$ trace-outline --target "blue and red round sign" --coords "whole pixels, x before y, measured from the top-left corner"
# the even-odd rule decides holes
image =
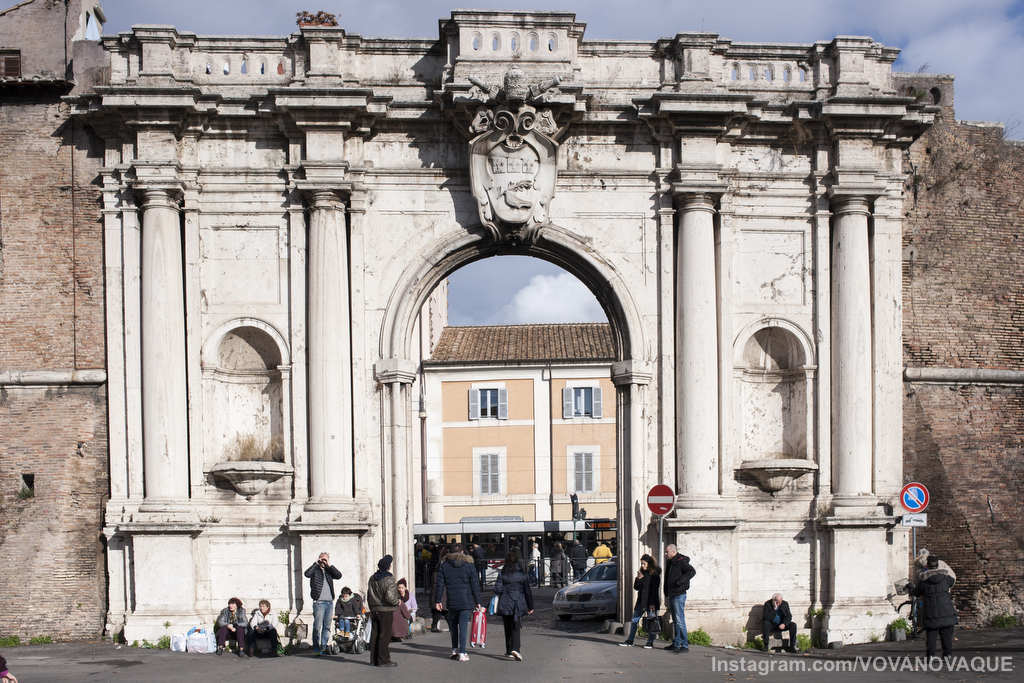
[[[901,503],[906,510],[912,513],[921,513],[927,508],[930,498],[928,490],[923,484],[916,482],[912,482],[907,484],[901,489],[900,498]]]

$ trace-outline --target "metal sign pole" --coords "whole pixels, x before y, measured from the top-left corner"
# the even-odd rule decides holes
[[[664,560],[664,552],[663,531],[664,515],[659,516],[659,548],[657,560],[658,563],[662,563]]]

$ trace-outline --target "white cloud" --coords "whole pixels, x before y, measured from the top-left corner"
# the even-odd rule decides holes
[[[607,317],[594,296],[584,284],[567,271],[553,275],[536,275],[523,287],[514,294],[511,301],[498,312],[493,323],[498,324],[554,323],[581,322],[607,322]]]

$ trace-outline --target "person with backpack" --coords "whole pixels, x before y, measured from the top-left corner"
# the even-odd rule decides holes
[[[666,562],[664,576],[664,590],[666,602],[672,614],[674,635],[672,644],[664,648],[677,653],[685,653],[689,651],[688,635],[685,620],[685,604],[690,582],[696,573],[690,562],[690,558],[679,553],[676,544],[669,544],[665,549]]]
[[[517,551],[512,551],[506,556],[504,565],[495,582],[494,592],[498,599],[496,613],[502,616],[505,637],[506,657],[518,661],[523,661],[521,641],[521,617],[534,613],[534,601],[529,579],[522,569]]]
[[[632,616],[629,637],[623,642],[619,644],[622,646],[632,646],[640,623],[641,619],[655,620],[660,606],[659,586],[660,582],[660,571],[651,555],[645,554],[641,557],[640,568],[635,577],[633,586],[637,595]],[[651,649],[660,629],[647,628],[647,641],[643,648]]]
[[[447,617],[451,638],[452,649],[451,658],[463,662],[470,660],[466,651],[473,611],[480,609],[479,577],[475,571],[473,557],[462,552],[462,546],[456,543],[451,546],[438,570],[434,592],[435,600],[435,608],[439,613],[443,609],[441,600],[442,596],[446,596],[447,608]]]

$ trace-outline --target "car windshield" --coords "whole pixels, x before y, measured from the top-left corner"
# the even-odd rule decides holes
[[[606,563],[592,568],[583,575],[579,580],[584,582],[605,581],[617,581],[617,566]]]

